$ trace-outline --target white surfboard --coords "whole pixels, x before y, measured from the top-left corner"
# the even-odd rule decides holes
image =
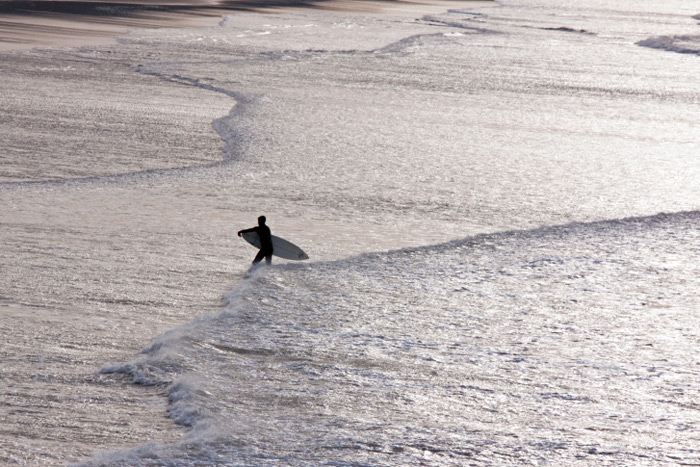
[[[307,254],[297,246],[288,241],[276,236],[272,235],[273,255],[290,260],[305,260],[309,259]],[[248,232],[242,234],[242,238],[255,247],[260,248],[260,241],[257,232]]]

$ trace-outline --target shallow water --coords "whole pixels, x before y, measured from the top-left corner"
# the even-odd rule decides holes
[[[324,12],[233,15],[214,28],[133,31],[114,46],[1,53],[1,267],[3,431],[0,460],[10,463],[305,465],[673,464],[698,462],[694,344],[697,340],[697,136],[697,9],[685,2],[585,2],[577,6],[523,1],[415,17]],[[234,235],[264,212],[275,232],[307,250],[311,263],[278,263],[244,279],[250,252]]]
[[[102,370],[128,373],[143,384],[169,384],[170,417],[190,428],[180,444],[105,455],[100,461],[135,461],[155,464],[173,458],[176,465],[218,463],[229,465],[414,465],[587,464],[655,465],[697,460],[697,358],[689,350],[698,339],[698,296],[687,292],[698,285],[698,214],[691,213],[485,235],[429,247],[363,255],[344,260],[261,270],[228,294],[223,313],[203,317],[159,337],[138,362]]]

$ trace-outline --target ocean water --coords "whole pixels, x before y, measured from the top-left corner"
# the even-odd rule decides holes
[[[521,1],[454,3],[454,9],[413,14],[311,10],[227,15],[217,27],[134,30],[111,46],[1,52],[0,169],[0,308],[2,312],[0,461],[7,464],[304,466],[331,465],[691,465],[700,463],[700,363],[696,350],[700,337],[700,164],[698,160],[700,3],[683,1]],[[264,213],[274,233],[303,246],[312,260],[302,263],[278,261],[246,275],[251,251],[234,234],[251,225]]]

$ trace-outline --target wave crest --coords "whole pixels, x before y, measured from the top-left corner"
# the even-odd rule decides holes
[[[679,53],[690,54],[696,54],[700,55],[700,35],[680,35],[678,36],[664,36],[652,37],[642,41],[637,42],[637,45]]]

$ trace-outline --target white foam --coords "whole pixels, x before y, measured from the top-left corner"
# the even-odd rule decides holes
[[[686,213],[477,236],[440,245],[359,256],[335,262],[270,267],[228,292],[223,312],[182,327],[147,351],[152,358],[170,360],[167,348],[177,341],[183,361],[176,369],[168,392],[171,418],[188,428],[181,444],[166,447],[150,445],[123,454],[127,459],[152,458],[168,463],[181,458],[229,464],[311,465],[318,459],[342,463],[443,465],[448,459],[469,459],[488,450],[488,459],[560,459],[584,456],[592,463],[600,451],[618,460],[642,456],[660,459],[644,441],[651,435],[657,451],[683,457],[696,437],[693,429],[678,431],[673,427],[688,426],[695,414],[665,401],[663,393],[690,387],[698,372],[690,349],[700,335],[697,326],[698,296],[683,292],[700,287],[700,252],[687,253],[686,243],[695,237],[700,212]],[[538,414],[547,418],[546,426],[531,423]],[[150,362],[155,367],[170,366],[163,362]]]

